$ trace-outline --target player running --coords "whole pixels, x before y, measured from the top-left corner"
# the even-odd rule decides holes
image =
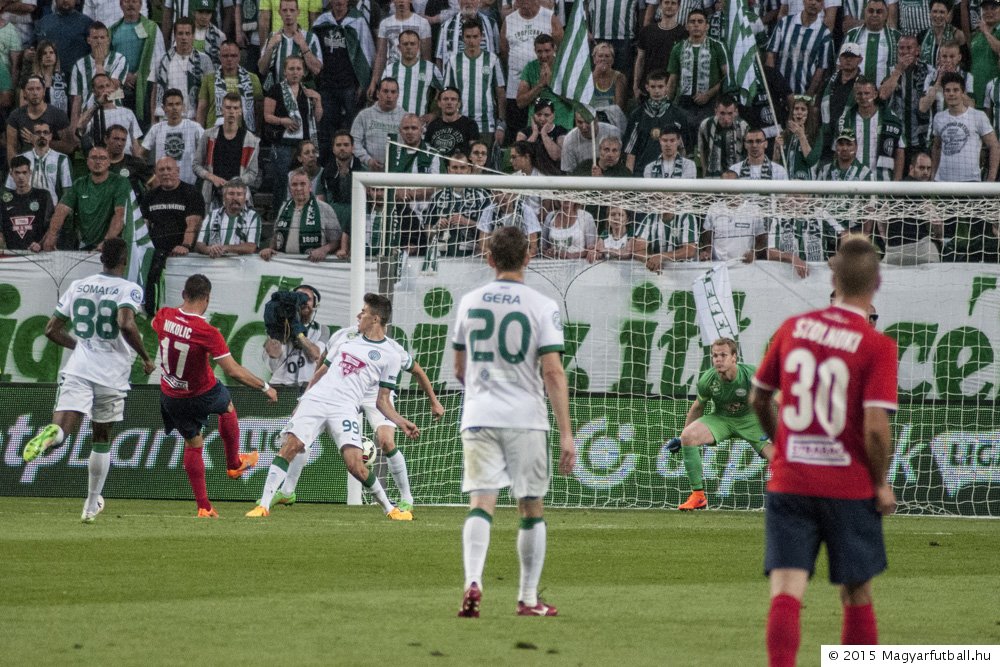
[[[799,644],[801,602],[822,541],[826,543],[830,582],[838,585],[844,609],[841,644],[870,645],[878,643],[877,626],[872,604],[871,579],[887,567],[881,517],[895,511],[895,496],[886,476],[892,451],[889,413],[897,409],[897,350],[894,340],[876,331],[867,321],[871,301],[880,284],[878,252],[867,238],[855,237],[845,240],[830,264],[839,301],[828,308],[792,317],[781,325],[756,375],[751,403],[766,432],[775,436],[776,448],[765,504],[766,551],[765,568],[770,578],[771,602],[765,637],[771,667],[794,665]],[[777,413],[771,403],[774,392],[781,391]]]
[[[102,491],[110,466],[110,431],[112,423],[122,421],[131,368],[136,355],[142,359],[144,372],[149,375],[155,367],[145,349],[135,321],[135,314],[141,311],[144,291],[136,284],[124,278],[128,254],[128,245],[119,238],[103,240],[100,260],[104,270],[98,274],[72,282],[59,301],[55,312],[46,326],[45,335],[58,345],[74,351],[60,374],[59,387],[52,421],[25,445],[22,456],[27,463],[63,443],[67,434],[77,434],[83,415],[92,419],[92,447],[88,463],[88,493],[81,517],[83,523],[92,523],[105,506]],[[70,323],[72,336],[65,328]]]
[[[391,520],[411,521],[412,512],[401,510],[392,504],[374,472],[368,469],[362,459],[360,422],[359,416],[364,398],[371,389],[378,387],[377,409],[413,439],[420,437],[417,426],[400,415],[392,405],[391,396],[400,375],[403,361],[396,349],[387,341],[385,329],[391,317],[392,304],[385,296],[369,293],[364,296],[364,306],[358,316],[357,328],[361,335],[338,346],[331,345],[283,432],[282,446],[270,467],[262,496],[257,506],[245,515],[252,518],[267,517],[275,494],[285,479],[291,463],[295,458],[306,456],[306,450],[324,429],[336,442],[349,472],[367,488]]]
[[[700,510],[708,507],[704,486],[701,445],[711,446],[734,437],[740,437],[747,441],[761,457],[769,460],[774,447],[766,439],[757,418],[751,410],[748,402],[754,366],[738,362],[736,341],[728,338],[720,338],[711,344],[711,356],[713,367],[702,374],[697,383],[697,397],[689,409],[681,437],[668,440],[667,447],[671,453],[681,450],[686,472],[693,491],[686,501],[677,508],[683,511]],[[712,413],[705,415],[705,406],[710,399],[714,405]]]
[[[257,464],[259,454],[255,451],[240,455],[240,438],[238,417],[228,389],[215,376],[209,364],[209,358],[217,362],[228,376],[249,387],[260,389],[272,403],[277,401],[277,393],[267,382],[257,377],[234,360],[221,333],[204,318],[209,305],[212,286],[208,278],[197,273],[186,280],[182,293],[183,304],[178,308],[166,307],[159,309],[151,325],[160,338],[161,380],[161,412],[166,434],[177,430],[185,440],[183,464],[196,500],[198,518],[217,518],[218,514],[209,500],[206,487],[202,431],[210,414],[219,415],[219,432],[224,444],[228,476],[235,479]]]
[[[396,425],[381,412],[376,405],[379,391],[378,386],[372,386],[365,395],[362,406],[367,421],[375,436],[375,441],[385,455],[389,471],[400,494],[400,501],[397,506],[401,512],[412,511],[414,499],[410,488],[406,463],[402,452],[394,443]],[[386,343],[398,353],[402,361],[402,369],[414,375],[419,385],[427,396],[433,418],[438,420],[446,412],[438,399],[431,383],[423,369],[399,343],[386,335]],[[272,499],[271,506],[278,504],[289,505],[296,503],[295,489],[299,478],[308,460],[308,456],[296,456],[290,461],[286,477]],[[356,325],[338,331],[329,341],[328,348],[334,350],[345,342],[352,341],[361,336]],[[390,392],[390,401],[394,401],[395,392]]]
[[[479,617],[482,592],[482,578],[490,537],[491,525],[499,490],[508,486],[517,503],[521,519],[517,545],[520,562],[520,586],[516,614],[523,616],[556,616],[557,609],[538,598],[537,591],[545,557],[547,533],[543,515],[543,499],[549,487],[550,457],[547,441],[549,422],[544,398],[547,392],[560,434],[559,472],[568,476],[572,471],[576,455],[568,401],[568,389],[561,359],[564,342],[558,303],[523,284],[524,270],[529,260],[529,239],[517,227],[503,227],[488,239],[487,261],[496,272],[496,280],[463,296],[459,306],[453,346],[455,350],[455,375],[465,387],[461,431],[463,447],[463,492],[470,493],[470,509],[463,528],[465,591],[458,617]]]

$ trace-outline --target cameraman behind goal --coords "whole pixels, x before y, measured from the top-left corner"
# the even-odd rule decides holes
[[[272,336],[270,329],[263,350],[263,359],[271,372],[270,385],[277,387],[295,387],[302,393],[315,372],[329,338],[328,329],[320,325],[314,320],[321,301],[321,294],[317,289],[303,283],[292,292],[301,295],[298,307],[299,321],[290,326],[291,337],[286,341]]]

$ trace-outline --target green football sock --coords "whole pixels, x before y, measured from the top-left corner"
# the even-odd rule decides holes
[[[701,451],[701,447],[690,446],[682,447],[682,454],[686,472],[693,491],[699,491],[703,490],[703,471]]]

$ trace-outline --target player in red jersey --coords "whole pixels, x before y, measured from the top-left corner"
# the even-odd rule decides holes
[[[179,431],[185,440],[184,464],[198,507],[198,517],[218,517],[207,496],[203,450],[204,442],[201,432],[211,414],[219,414],[219,429],[225,448],[228,476],[237,478],[257,463],[258,453],[241,454],[238,418],[228,390],[215,376],[209,364],[210,358],[216,361],[228,376],[249,387],[261,389],[272,403],[277,401],[276,391],[233,359],[221,333],[203,318],[210,302],[211,284],[205,275],[195,274],[187,279],[182,293],[183,303],[179,308],[163,307],[157,313],[151,325],[160,338],[161,378],[161,412],[166,432]]]
[[[842,644],[877,644],[877,626],[872,604],[871,579],[887,567],[881,517],[895,511],[896,499],[885,477],[892,452],[889,413],[897,409],[897,351],[895,342],[868,323],[871,301],[880,284],[878,252],[867,238],[855,237],[845,240],[831,262],[838,301],[827,308],[792,317],[781,325],[755,377],[751,402],[764,429],[776,445],[765,505],[766,546],[765,569],[770,578],[771,602],[766,632],[769,666],[794,665],[800,637],[799,611],[821,542],[826,542],[831,583],[838,584],[843,608]],[[782,393],[776,412],[771,401],[776,390]]]

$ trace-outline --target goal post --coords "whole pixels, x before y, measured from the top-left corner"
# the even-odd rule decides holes
[[[487,191],[489,200],[539,201],[550,212],[567,200],[591,214],[600,233],[609,225],[608,212],[617,206],[627,213],[630,231],[653,235],[650,216],[690,216],[688,224],[698,227],[714,206],[756,202],[769,228],[768,245],[779,241],[772,231],[783,222],[821,218],[838,222],[836,229],[858,226],[884,233],[893,221],[905,219],[947,230],[954,220],[976,220],[988,236],[1000,216],[1000,185],[975,183],[766,181],[431,175],[354,173],[351,231],[351,323],[367,291],[389,292],[395,310],[390,333],[409,349],[442,394],[447,413],[440,423],[429,420],[424,395],[404,376],[398,407],[424,431],[418,443],[396,438],[405,455],[417,504],[460,504],[467,499],[460,493],[461,453],[458,422],[462,393],[453,375],[450,336],[455,307],[462,294],[493,276],[479,253],[443,253],[432,271],[420,251],[409,255],[392,243],[393,192],[400,189]],[[669,455],[662,444],[681,431],[699,373],[708,365],[697,313],[694,284],[715,266],[725,265],[732,288],[735,326],[743,360],[756,366],[777,326],[789,315],[828,303],[832,279],[824,261],[807,262],[808,276],[786,261],[664,261],[656,272],[635,259],[599,258],[537,258],[527,267],[526,282],[561,303],[567,343],[564,365],[567,372],[579,462],[571,477],[554,476],[548,504],[570,507],[673,508],[690,490],[680,455]],[[883,285],[875,300],[880,316],[878,327],[898,342],[900,409],[892,421],[895,449],[889,473],[904,512],[988,516],[1000,515],[1000,431],[995,408],[1000,380],[1000,269],[996,263],[942,262],[917,266],[883,266]],[[766,468],[747,443],[734,440],[703,451],[705,480],[711,506],[732,509],[761,509]],[[650,235],[644,255],[655,254]]]

